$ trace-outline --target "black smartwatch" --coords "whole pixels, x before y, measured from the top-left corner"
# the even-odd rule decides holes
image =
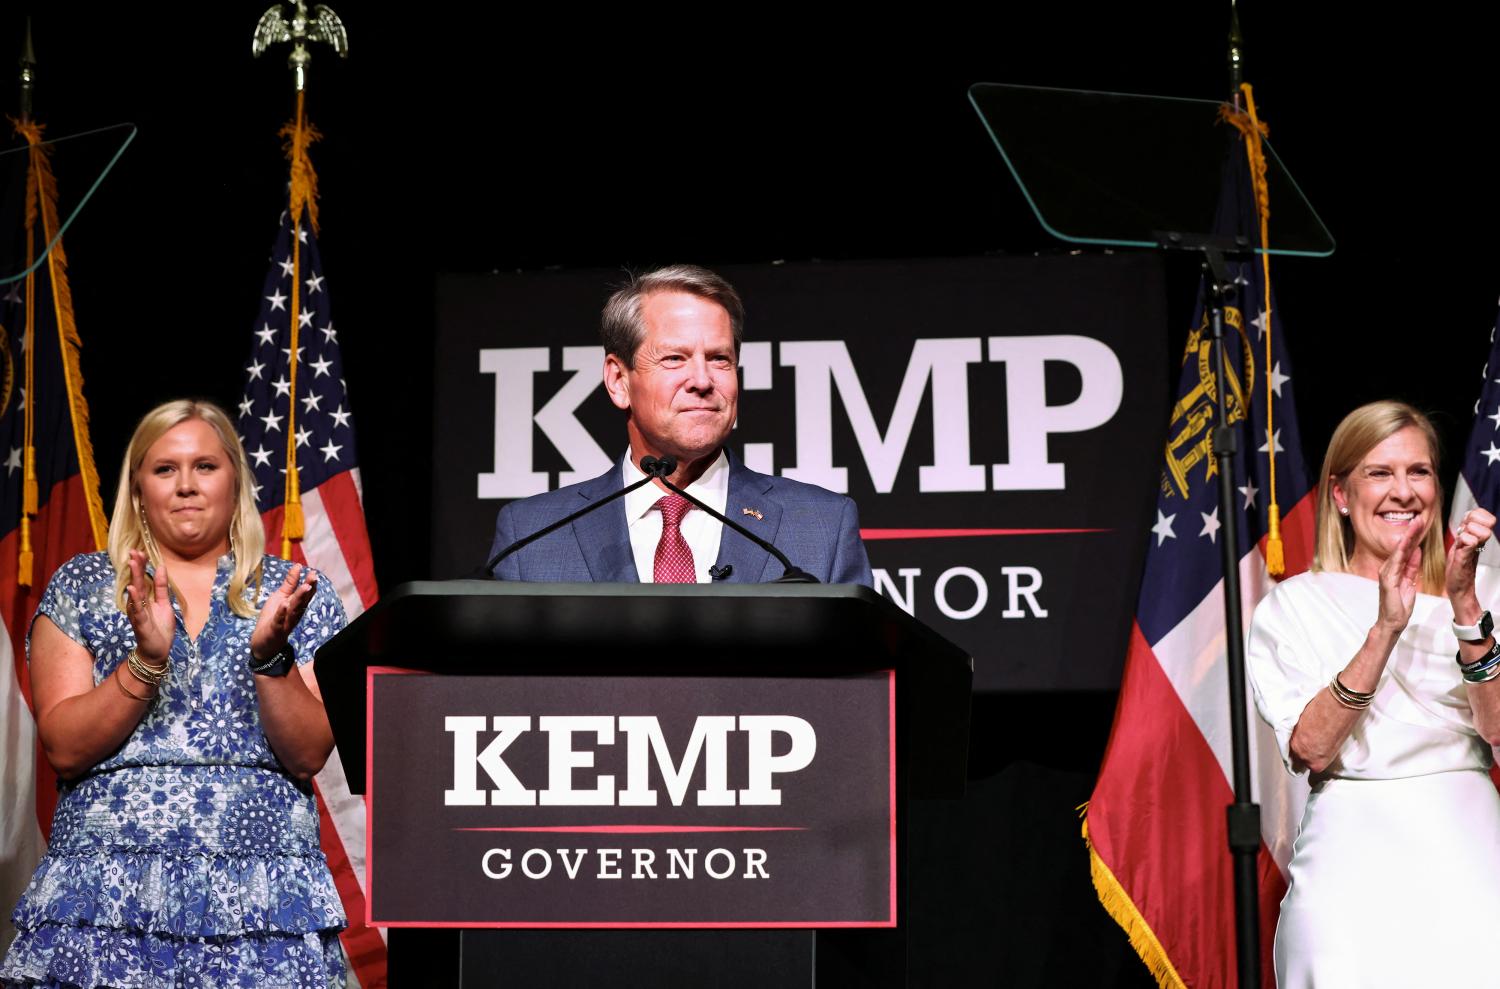
[[[286,675],[297,665],[295,650],[289,641],[279,652],[269,659],[261,663],[257,663],[252,651],[249,657],[249,670],[257,676],[282,677]]]

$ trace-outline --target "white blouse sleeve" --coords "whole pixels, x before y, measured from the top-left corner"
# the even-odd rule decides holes
[[[1289,748],[1293,731],[1307,705],[1327,684],[1313,641],[1288,607],[1287,596],[1292,589],[1283,584],[1274,589],[1257,607],[1252,620],[1246,657],[1247,674],[1250,681],[1259,715],[1273,729],[1284,764],[1294,776],[1305,776],[1309,768],[1295,761]]]

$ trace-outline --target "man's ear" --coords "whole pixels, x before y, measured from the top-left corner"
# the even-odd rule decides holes
[[[628,368],[617,354],[606,354],[603,370],[603,383],[612,403],[621,410],[629,410],[630,404]]]

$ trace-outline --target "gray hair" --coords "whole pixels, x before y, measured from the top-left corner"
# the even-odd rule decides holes
[[[612,294],[602,312],[600,336],[606,353],[619,357],[627,367],[633,367],[635,353],[646,332],[640,309],[644,298],[655,293],[680,292],[693,295],[718,304],[729,314],[736,356],[742,343],[744,314],[743,305],[733,286],[716,273],[700,266],[680,264],[660,268],[642,275],[632,275],[630,281]]]

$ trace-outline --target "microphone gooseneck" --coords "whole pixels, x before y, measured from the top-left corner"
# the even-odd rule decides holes
[[[588,503],[585,507],[530,534],[514,542],[491,557],[477,576],[491,579],[495,567],[507,557],[535,541],[555,531],[649,483],[654,478],[645,467],[646,461],[655,458],[645,458],[642,463],[642,468],[648,475],[600,500]]]
[[[638,465],[645,476],[604,498],[590,503],[583,508],[516,541],[491,557],[479,575],[492,578],[494,569],[504,559],[533,542],[567,525],[609,503],[655,480],[659,480],[667,489],[678,494],[722,523],[728,526],[774,556],[785,570],[776,583],[819,583],[816,577],[798,568],[775,546],[681,488],[667,478],[677,469],[677,459],[670,455],[659,457],[647,455]],[[710,568],[715,580],[726,579],[732,571],[732,565],[721,568]]]
[[[775,583],[819,583],[816,577],[797,567],[773,544],[757,535],[736,521],[724,515],[669,480],[668,476],[676,470],[676,458],[669,455],[660,458],[650,457],[643,458],[641,468],[644,473],[658,480],[669,490],[682,496],[695,506],[703,510],[723,524],[728,526],[774,556],[784,569],[783,575]],[[733,568],[727,566],[723,571],[723,577],[727,577]],[[721,579],[716,573],[714,579]]]

